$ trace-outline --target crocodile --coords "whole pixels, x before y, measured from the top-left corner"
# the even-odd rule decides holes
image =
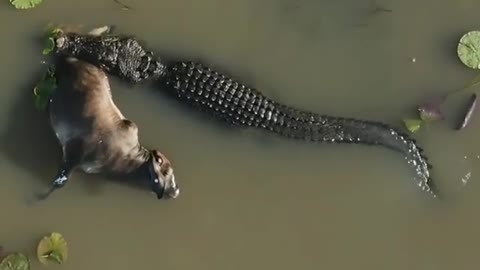
[[[384,147],[402,154],[407,162],[415,171],[414,178],[421,189],[437,198],[438,192],[429,173],[432,167],[422,149],[409,134],[382,122],[319,114],[284,104],[268,97],[255,88],[245,84],[226,73],[221,72],[202,62],[189,60],[165,60],[147,48],[134,35],[116,34],[92,35],[73,32],[63,32],[55,37],[54,53],[76,57],[89,62],[103,69],[109,74],[117,77],[126,82],[133,83],[152,81],[159,84],[168,93],[195,109],[234,126],[257,128],[269,131],[288,138],[313,142],[375,145]]]

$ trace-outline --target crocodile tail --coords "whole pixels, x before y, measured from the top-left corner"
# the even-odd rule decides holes
[[[369,145],[376,145],[385,147],[403,154],[409,165],[413,167],[419,187],[423,190],[430,193],[435,197],[437,196],[437,191],[433,184],[429,171],[432,167],[424,153],[422,148],[418,146],[415,140],[407,134],[381,122],[358,120],[358,119],[335,117],[316,114],[299,110],[283,105],[279,105],[279,110],[284,116],[282,122],[277,122],[274,131],[284,136],[294,138],[319,142],[342,143],[349,143]]]
[[[200,63],[190,61],[186,62],[178,61],[166,65],[166,70],[161,80],[169,91],[179,99],[202,111],[235,125],[255,127],[268,130],[285,137],[318,142],[341,143],[351,143],[383,146],[402,153],[410,165],[414,167],[420,188],[436,196],[429,173],[431,166],[414,140],[406,134],[396,130],[385,124],[377,122],[321,115],[296,109],[292,107],[280,104],[266,97],[260,92],[243,84]]]

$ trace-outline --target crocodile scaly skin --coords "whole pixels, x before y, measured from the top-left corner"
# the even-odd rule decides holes
[[[298,109],[272,100],[265,96],[259,91],[240,82],[225,74],[220,73],[201,63],[192,61],[175,61],[167,62],[163,61],[152,52],[145,49],[135,38],[128,36],[91,36],[74,33],[66,33],[57,40],[56,53],[77,57],[103,68],[108,72],[126,81],[137,83],[148,80],[154,80],[164,85],[166,90],[177,97],[180,101],[233,125],[260,128],[291,138],[317,142],[338,143],[350,143],[370,145],[379,145],[402,153],[407,161],[415,170],[415,176],[421,189],[437,197],[437,192],[431,179],[429,170],[431,166],[424,155],[423,151],[409,135],[393,128],[386,124],[377,122],[323,115]]]

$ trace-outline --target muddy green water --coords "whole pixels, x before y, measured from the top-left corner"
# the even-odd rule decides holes
[[[476,74],[460,63],[456,56],[456,43],[464,32],[479,28],[480,2],[473,0],[443,1],[370,1],[366,0],[316,1],[193,0],[129,1],[134,10],[124,11],[112,1],[71,1],[47,0],[37,9],[23,12],[14,10],[5,0],[0,5],[0,29],[3,38],[0,44],[0,122],[1,126],[0,167],[2,174],[0,185],[0,245],[32,255],[33,269],[41,269],[34,256],[36,241],[51,231],[62,232],[68,241],[70,249],[68,261],[56,269],[112,269],[121,270],[144,269],[182,270],[191,269],[400,269],[473,269],[477,266],[480,192],[478,181],[480,117],[475,118],[468,129],[458,132],[451,130],[467,95],[458,95],[447,104],[447,122],[432,125],[416,136],[435,167],[432,173],[446,199],[436,202],[417,189],[412,179],[413,173],[400,155],[381,148],[360,146],[318,145],[287,140],[263,132],[225,129],[217,123],[200,116],[148,86],[128,86],[116,79],[112,79],[115,100],[126,115],[139,124],[141,141],[166,153],[173,162],[182,193],[176,201],[157,201],[151,193],[76,172],[65,188],[40,205],[27,205],[26,200],[49,184],[57,169],[60,150],[45,117],[35,110],[30,96],[32,84],[41,70],[41,46],[35,39],[48,22],[83,25],[87,28],[108,24],[116,25],[118,31],[137,35],[156,51],[170,55],[202,59],[259,88],[270,97],[297,107],[330,114],[377,120],[400,126],[402,118],[427,96],[461,87]],[[376,4],[393,12],[374,12]],[[469,173],[471,177],[465,186],[461,180]]]

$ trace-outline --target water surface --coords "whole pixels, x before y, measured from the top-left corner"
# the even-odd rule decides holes
[[[468,96],[459,94],[447,104],[448,119],[445,123],[431,125],[416,136],[434,166],[433,175],[447,199],[440,202],[431,199],[414,185],[413,173],[400,156],[382,148],[359,146],[320,145],[287,140],[259,131],[230,129],[195,113],[148,85],[129,86],[112,77],[115,100],[126,115],[139,125],[141,141],[166,153],[173,162],[183,192],[176,201],[158,201],[151,193],[76,172],[65,188],[43,203],[33,206],[27,205],[26,200],[50,183],[57,170],[60,150],[45,117],[32,107],[31,86],[41,71],[41,46],[35,39],[48,22],[83,25],[87,28],[109,24],[117,25],[117,31],[136,35],[154,50],[165,55],[201,59],[259,89],[276,100],[309,110],[336,115],[378,120],[400,127],[402,118],[412,113],[414,106],[430,95],[450,91],[466,84],[476,74],[462,65],[456,56],[456,43],[464,32],[478,28],[479,2],[472,0],[450,1],[352,1],[303,1],[204,0],[124,1],[134,9],[126,12],[112,1],[46,1],[40,8],[23,12],[13,10],[5,0],[0,11],[0,26],[3,36],[0,48],[2,90],[0,94],[1,162],[0,204],[4,209],[0,224],[0,245],[34,256],[36,240],[52,231],[62,232],[70,244],[70,257],[62,269],[177,269],[392,269],[446,269],[471,269],[476,266],[479,193],[478,179],[480,118],[474,118],[469,128],[461,132],[452,130],[458,110]],[[470,172],[471,178],[464,188],[461,179]],[[391,12],[377,11],[378,6]],[[33,269],[40,269],[35,260]]]

